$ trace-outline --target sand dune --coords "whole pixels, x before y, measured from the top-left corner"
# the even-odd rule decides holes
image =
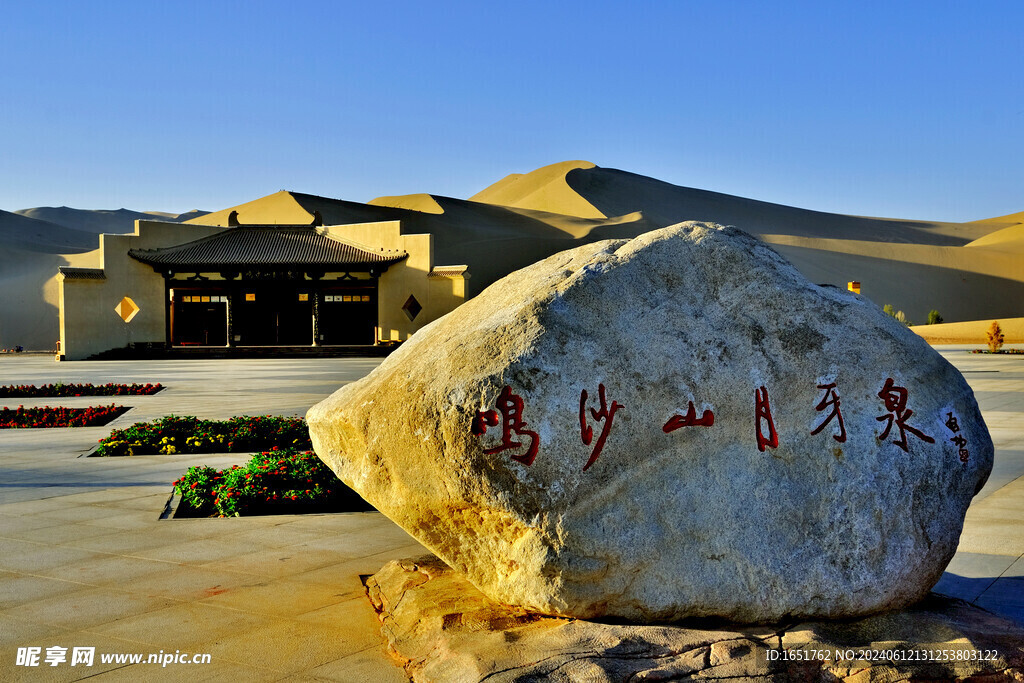
[[[972,222],[975,223],[981,223],[997,225],[1003,227],[1020,223],[1024,223],[1024,212],[1019,212],[1017,213],[992,218],[982,219]]]
[[[577,160],[563,162],[543,167],[527,174],[511,174],[471,197],[471,201],[502,205],[595,219],[624,214],[633,213],[638,209],[607,213],[601,211],[566,182],[570,171],[594,169],[595,165],[590,162]]]
[[[393,196],[385,196],[376,198],[367,203],[370,205],[407,209],[425,213],[438,214],[443,214],[444,210],[431,194],[420,193],[416,194]]]
[[[1018,254],[1024,254],[1024,224],[1014,224],[983,236],[967,244],[968,248],[983,248]]]
[[[880,305],[888,303],[920,322],[935,308],[949,321],[1024,317],[1024,228],[1017,214],[968,223],[948,223],[848,216],[818,212],[673,185],[655,179],[572,160],[504,178],[466,200],[427,194],[380,197],[367,204],[284,191],[215,212],[186,218],[189,223],[227,225],[230,213],[237,210],[240,223],[309,224],[317,211],[326,224],[400,220],[406,233],[433,233],[436,264],[469,264],[468,294],[473,295],[503,275],[556,252],[594,240],[631,237],[685,220],[704,220],[739,226],[769,243],[815,283],[845,287],[848,280],[860,280],[863,294]],[[101,220],[153,218],[155,213],[125,212],[86,212],[62,208],[26,210],[26,214],[53,217],[49,224],[21,215],[0,212],[0,244],[21,250],[18,256],[0,260],[0,278],[10,288],[25,288],[24,305],[53,313],[43,289],[52,288],[58,259],[34,260],[23,255],[33,248],[41,255],[95,248],[95,242],[75,241],[94,236]],[[0,312],[0,346],[52,344],[55,317],[29,321],[11,305]],[[58,220],[79,226],[78,230],[55,224]],[[35,268],[41,273],[34,281],[28,274]]]
[[[97,235],[87,233],[54,223],[0,210],[0,246],[11,249],[20,249],[32,252],[53,253],[78,252],[96,248],[98,241]]]
[[[206,212],[195,210],[182,214],[174,214],[162,212],[142,212],[125,209],[109,210],[86,210],[63,207],[40,207],[18,210],[17,214],[74,229],[98,234],[103,233],[128,233],[134,231],[134,222],[139,219],[148,220],[164,220],[172,222],[181,222],[204,215]]]
[[[439,264],[470,264],[472,276],[468,284],[469,294],[473,295],[507,273],[579,243],[579,239],[604,239],[599,229],[621,227],[631,234],[639,234],[658,227],[638,214],[610,219],[589,219],[526,209],[505,207],[435,195],[420,195],[413,201],[401,203],[432,207],[430,212],[373,203],[363,204],[294,192],[282,191],[272,195],[207,215],[190,223],[226,225],[230,211],[237,211],[240,223],[305,224],[312,221],[314,212],[319,212],[326,224],[400,220],[406,233],[430,233],[434,235],[435,261]],[[392,198],[379,198],[384,203]]]
[[[814,282],[844,287],[850,279],[862,282],[862,292],[880,305],[888,302],[915,320],[924,320],[931,309],[939,310],[947,320],[963,320],[985,315],[1024,316],[1024,265],[1019,228],[1013,222],[1024,213],[969,223],[949,223],[850,216],[818,212],[673,185],[639,175],[582,162],[565,162],[500,181],[475,197],[503,197],[517,203],[528,197],[531,208],[564,209],[573,203],[565,199],[566,187],[606,216],[639,211],[645,220],[637,225],[665,226],[684,220],[706,220],[739,227],[768,241]],[[618,227],[596,226],[587,238],[628,237],[632,231],[626,226]],[[555,186],[558,202],[546,205],[540,201],[545,186]]]

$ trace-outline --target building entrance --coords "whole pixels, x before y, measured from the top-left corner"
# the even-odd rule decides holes
[[[376,279],[341,283],[332,281],[314,282],[306,280],[301,282],[272,281],[258,282],[218,281],[216,288],[172,288],[169,307],[171,344],[177,346],[299,346],[324,345],[375,345],[378,319]]]
[[[353,286],[349,287],[325,288],[321,294],[319,322],[319,330],[322,345],[370,345],[376,343],[376,328],[378,320],[377,292],[375,286],[362,287]]]
[[[222,293],[202,293],[198,290],[175,290],[171,313],[172,345],[223,346],[227,344],[227,330],[228,326],[227,309],[228,297]]]
[[[235,344],[245,346],[279,345],[284,346],[307,346],[313,344],[313,290],[291,286],[286,283],[267,283],[256,286],[241,286],[233,300],[232,332]]]

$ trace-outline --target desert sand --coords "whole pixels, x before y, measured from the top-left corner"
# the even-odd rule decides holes
[[[982,348],[986,347],[986,333],[993,320],[977,320],[961,322],[914,326],[911,329],[931,344],[975,344]],[[1010,318],[1006,319],[997,319],[1004,336],[1004,344],[1019,344],[1024,343],[1024,318]]]
[[[844,287],[849,280],[861,281],[862,293],[879,305],[891,304],[914,322],[922,323],[933,308],[950,322],[1024,317],[1024,212],[965,223],[886,219],[825,213],[680,186],[620,170],[603,168],[586,161],[566,161],[498,180],[466,200],[430,194],[379,197],[366,204],[284,191],[208,214],[165,215],[130,211],[91,212],[65,208],[26,209],[16,214],[0,211],[0,282],[6,290],[0,305],[0,347],[51,348],[57,334],[56,265],[99,266],[82,253],[98,247],[97,232],[126,232],[137,217],[226,226],[229,212],[237,210],[242,223],[308,224],[318,211],[326,224],[400,220],[406,233],[430,232],[435,236],[435,261],[440,264],[467,264],[470,268],[469,295],[474,295],[503,275],[556,252],[599,239],[626,238],[689,219],[739,226],[770,244],[815,283]]]

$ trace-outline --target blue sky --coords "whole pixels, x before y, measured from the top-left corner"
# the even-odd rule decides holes
[[[465,198],[505,175],[568,159],[582,159],[679,184],[808,208],[854,214],[965,221],[1024,210],[1024,2],[903,2],[517,2],[99,2],[8,3],[0,29],[0,208],[8,210],[47,205],[175,211],[225,208],[284,188],[363,202],[383,194],[424,192]]]

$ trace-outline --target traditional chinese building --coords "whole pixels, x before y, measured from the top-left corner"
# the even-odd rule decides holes
[[[369,346],[403,341],[419,328],[458,306],[466,298],[466,266],[434,266],[432,234],[402,234],[400,221],[324,226],[318,213],[311,224],[239,224],[234,213],[226,227],[137,220],[134,234],[101,236],[97,267],[61,267],[59,278],[60,328],[60,359],[82,359],[115,349],[140,346],[164,348],[203,347],[241,351],[255,347]]]

